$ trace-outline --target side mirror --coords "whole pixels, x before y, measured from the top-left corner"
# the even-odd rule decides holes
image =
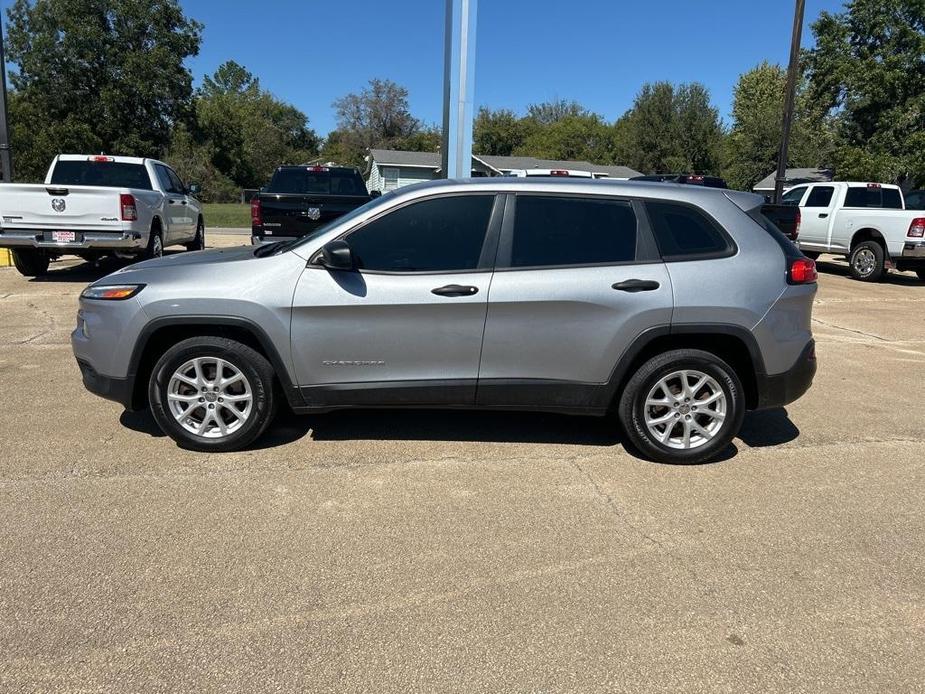
[[[316,262],[329,270],[351,271],[356,269],[355,259],[351,249],[347,242],[343,240],[334,240],[322,247],[320,256]]]
[[[374,190],[369,193],[371,198],[375,199],[376,198],[381,197],[382,193],[380,190]]]
[[[198,195],[201,191],[201,186],[197,183],[193,183],[188,185],[188,193],[192,195]]]

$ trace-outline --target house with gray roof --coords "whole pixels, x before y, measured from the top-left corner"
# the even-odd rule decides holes
[[[385,192],[415,183],[440,178],[441,168],[440,154],[436,152],[416,152],[396,150],[370,149],[367,159],[367,186],[370,191],[377,190]],[[481,177],[510,175],[512,171],[535,169],[562,169],[590,171],[595,178],[628,179],[642,174],[628,167],[613,165],[599,165],[584,161],[549,160],[523,156],[474,155],[472,157],[472,177]]]
[[[803,183],[830,182],[834,180],[834,171],[830,169],[812,168],[787,168],[785,174],[786,180],[784,188],[788,188]],[[753,192],[765,195],[773,195],[775,187],[776,172],[775,170],[753,186]]]

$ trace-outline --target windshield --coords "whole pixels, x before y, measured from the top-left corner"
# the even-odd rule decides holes
[[[348,223],[352,220],[391,201],[396,195],[391,191],[319,227],[307,235],[287,241],[280,242],[264,247],[266,254],[278,254],[305,244],[319,237],[338,225]],[[258,255],[263,255],[258,249]]]
[[[148,172],[143,164],[121,163],[108,161],[78,160],[60,160],[55,164],[52,174],[50,183],[58,185],[74,185],[141,189],[146,190],[152,189]]]

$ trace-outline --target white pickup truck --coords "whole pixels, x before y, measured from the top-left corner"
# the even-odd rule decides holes
[[[925,214],[920,210],[906,210],[901,190],[896,185],[850,182],[802,184],[791,188],[785,192],[781,200],[782,204],[797,205],[802,209],[798,243],[802,252],[813,259],[823,252],[848,256],[851,276],[862,281],[877,281],[891,268],[914,271],[925,281]]]
[[[64,154],[55,157],[42,184],[0,184],[0,248],[11,248],[15,266],[23,275],[34,276],[45,274],[51,259],[70,254],[92,260],[108,254],[126,257],[158,257],[168,245],[183,244],[190,251],[204,248],[205,229],[200,202],[193,196],[198,192],[198,186],[186,186],[169,165],[153,159],[117,156]]]

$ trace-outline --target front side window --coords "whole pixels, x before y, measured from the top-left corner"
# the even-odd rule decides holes
[[[511,267],[527,267],[614,264],[634,261],[636,254],[637,221],[631,204],[625,201],[572,197],[522,195],[517,197],[515,219],[511,249]]]
[[[357,260],[358,269],[385,272],[431,272],[470,271],[477,270],[494,200],[494,195],[467,195],[437,198],[409,204],[365,225],[348,235],[346,239]]]
[[[830,186],[814,186],[811,190],[804,207],[811,208],[828,208],[830,204],[834,191],[834,187]]]
[[[173,184],[170,178],[170,176],[166,167],[158,164],[159,165],[155,165],[155,171],[160,185],[164,192],[177,192],[173,190]]]
[[[728,254],[732,249],[729,241],[709,218],[701,211],[691,206],[667,202],[647,202],[646,206],[654,234],[662,257],[667,260],[698,256]]]
[[[168,168],[166,170],[172,188],[172,192],[179,193],[185,193],[185,186],[177,174],[172,170],[172,169]]]
[[[781,198],[781,204],[797,206],[800,202],[807,189],[806,186],[801,186],[792,189],[783,194]]]

